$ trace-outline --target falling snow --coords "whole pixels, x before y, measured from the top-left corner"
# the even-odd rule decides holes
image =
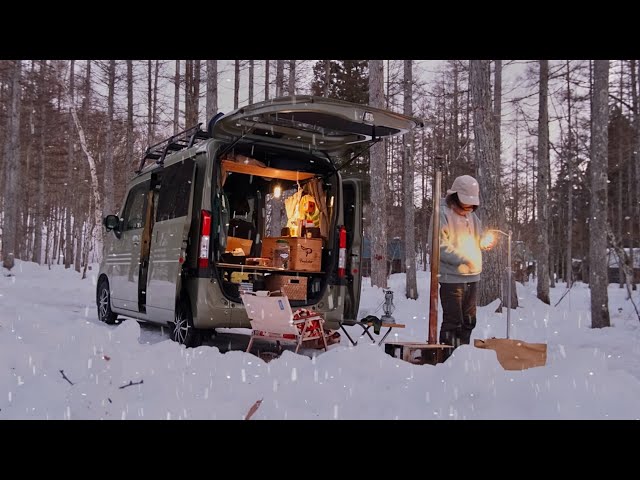
[[[77,273],[55,264],[52,269],[18,261],[13,277],[0,277],[0,419],[242,419],[258,400],[262,400],[251,419],[610,419],[640,419],[640,323],[624,289],[612,284],[609,293],[612,328],[590,329],[589,288],[578,282],[555,309],[536,300],[536,284],[518,285],[520,307],[511,315],[510,338],[548,343],[548,365],[523,371],[503,371],[493,351],[462,345],[444,365],[413,365],[391,357],[364,337],[352,348],[343,333],[340,344],[332,345],[328,352],[305,350],[299,356],[287,348],[280,357],[267,362],[238,348],[223,354],[211,341],[196,349],[186,349],[168,339],[168,330],[128,320],[117,326],[102,325],[96,318],[94,272],[83,282]],[[417,271],[419,300],[415,301],[396,294],[394,318],[407,326],[394,332],[399,341],[425,341],[428,334],[428,272]],[[478,323],[472,338],[505,337],[506,313],[495,313],[498,301],[478,309]],[[385,293],[364,279],[360,315],[380,315]],[[388,288],[404,293],[404,275],[392,275]],[[567,290],[560,282],[550,293],[553,306]],[[248,330],[236,329],[220,334],[243,336]],[[352,326],[348,332],[356,339],[362,331]],[[634,292],[634,301],[640,305],[640,292]],[[73,385],[62,378],[61,369]]]

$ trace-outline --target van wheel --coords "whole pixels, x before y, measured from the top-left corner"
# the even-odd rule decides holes
[[[110,294],[109,283],[107,279],[103,278],[98,285],[97,294],[97,301],[98,317],[100,321],[110,325],[117,323],[117,313],[112,312],[110,304]]]
[[[202,341],[201,332],[196,329],[193,325],[193,320],[189,302],[188,300],[183,299],[177,302],[175,312],[175,320],[170,335],[172,340],[187,347],[196,347],[201,345]]]

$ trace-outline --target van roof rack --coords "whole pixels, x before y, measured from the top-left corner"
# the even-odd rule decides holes
[[[209,134],[200,128],[203,123],[198,123],[197,125],[184,130],[162,141],[150,146],[146,149],[145,154],[141,161],[139,168],[134,172],[137,174],[141,173],[148,159],[156,160],[156,164],[163,164],[166,156],[171,152],[176,152],[185,149],[190,148],[201,141],[210,138]]]

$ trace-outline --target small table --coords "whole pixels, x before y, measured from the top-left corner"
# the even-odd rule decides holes
[[[392,323],[382,322],[381,327],[387,329],[382,338],[378,343],[379,347],[381,345],[390,333],[393,328],[405,328],[406,324]],[[359,321],[354,323],[363,328],[363,332],[359,338],[361,338],[366,334],[372,341],[372,343],[376,343],[376,341],[372,336],[369,330],[374,324],[372,321],[366,322]],[[341,325],[341,328],[354,346],[358,344],[358,340],[354,341],[348,333],[344,327],[344,325]]]

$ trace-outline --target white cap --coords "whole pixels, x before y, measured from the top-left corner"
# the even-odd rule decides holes
[[[479,185],[475,178],[468,175],[464,175],[456,178],[453,183],[451,189],[447,190],[447,195],[457,193],[460,201],[461,202],[468,205],[479,205]]]

